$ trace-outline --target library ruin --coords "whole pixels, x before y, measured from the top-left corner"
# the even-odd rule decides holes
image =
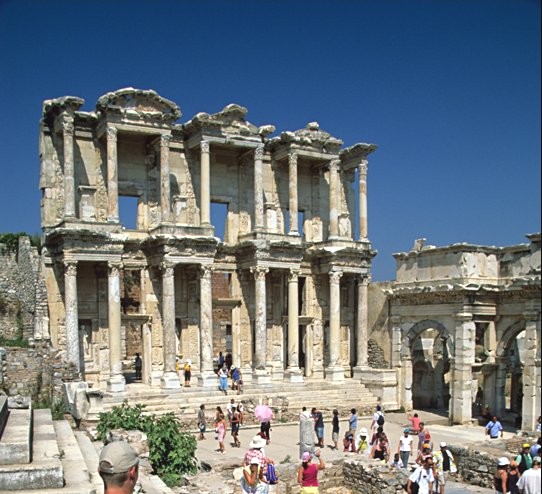
[[[264,385],[276,382],[298,383],[321,378],[339,383],[348,379],[360,380],[388,408],[447,408],[451,423],[470,422],[477,392],[499,414],[507,407],[521,416],[522,428],[532,430],[540,411],[540,233],[526,235],[530,243],[501,248],[461,244],[433,248],[419,239],[410,252],[396,254],[397,281],[371,283],[371,262],[376,253],[369,239],[367,209],[367,162],[376,145],[361,143],[348,147],[311,121],[304,129],[276,134],[274,125],[252,125],[243,106],[232,104],[215,114],[199,113],[182,125],[180,107],[153,91],[128,88],[102,95],[93,111],[82,111],[83,99],[68,96],[44,102],[40,133],[43,246],[39,270],[46,284],[47,306],[35,314],[34,336],[66,351],[66,357],[86,381],[100,389],[117,392],[127,388],[122,366],[138,352],[143,358],[142,381],[151,387],[180,388],[176,358],[191,359],[194,385],[216,387],[215,358],[219,351],[230,354],[233,364],[241,368],[244,381]]]

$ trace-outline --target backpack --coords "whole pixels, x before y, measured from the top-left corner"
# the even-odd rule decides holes
[[[385,420],[384,416],[382,412],[379,412],[379,415],[377,419],[377,425],[379,426],[383,426],[385,422]]]
[[[267,480],[269,484],[277,484],[278,480],[276,472],[275,467],[271,462],[267,466],[266,480]]]

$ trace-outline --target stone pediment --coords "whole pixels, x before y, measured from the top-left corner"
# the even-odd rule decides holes
[[[142,90],[131,88],[124,88],[113,92],[110,92],[100,97],[96,105],[96,111],[100,114],[116,114],[127,120],[156,120],[160,121],[173,122],[180,118],[182,114],[180,108],[174,103],[162,97],[153,90]]]
[[[276,145],[288,145],[295,144],[299,146],[312,149],[319,152],[334,154],[338,153],[343,141],[334,137],[329,133],[321,129],[317,122],[310,122],[304,129],[300,129],[296,131],[283,131],[279,137],[272,139],[272,143]]]

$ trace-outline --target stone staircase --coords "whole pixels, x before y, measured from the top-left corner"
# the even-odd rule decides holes
[[[103,483],[97,471],[99,454],[101,443],[93,443],[83,431],[74,431],[67,420],[53,421],[50,410],[18,409],[8,409],[6,396],[0,396],[0,494],[15,492],[19,494],[103,494]],[[171,490],[157,477],[140,469],[140,482],[146,494],[173,494]]]
[[[229,389],[227,397],[216,388],[193,387],[178,389],[158,389],[139,383],[128,384],[124,392],[116,393],[104,393],[102,406],[104,411],[108,411],[126,401],[130,406],[140,403],[145,405],[145,412],[160,415],[172,411],[181,421],[191,423],[195,422],[200,405],[204,403],[208,414],[213,413],[217,405],[225,411],[225,405],[233,398],[244,403],[246,411],[251,412],[251,405],[267,404],[275,411],[275,419],[284,422],[298,419],[302,407],[305,406],[310,410],[314,405],[324,411],[330,411],[337,407],[343,417],[350,416],[350,408],[372,411],[379,400],[365,386],[358,381],[331,382],[322,380],[314,380],[303,383],[275,383],[264,385],[245,385],[241,396]],[[97,419],[97,415],[87,417],[91,421]]]

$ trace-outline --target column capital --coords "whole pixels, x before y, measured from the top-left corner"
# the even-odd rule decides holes
[[[200,143],[200,149],[201,153],[209,153],[210,151],[210,145],[209,141],[205,140],[202,140]]]
[[[331,270],[333,271],[329,271],[329,276],[331,284],[332,283],[338,283],[340,282],[340,278],[343,276],[343,272],[341,271],[335,271]]]
[[[256,147],[254,152],[254,156],[256,160],[262,160],[264,155],[264,146],[265,145],[261,144]]]
[[[357,275],[358,282],[363,285],[366,286],[371,282],[371,275],[367,273],[361,273]]]
[[[201,265],[200,270],[200,274],[202,278],[210,278],[214,268],[212,265]]]
[[[77,273],[77,266],[78,262],[75,260],[67,260],[62,264],[64,264],[65,274],[72,276],[75,276]]]
[[[390,322],[391,320],[392,325],[397,326],[399,326],[400,325],[402,321],[402,317],[397,315],[394,315],[390,317]]]
[[[116,141],[117,139],[117,137],[118,131],[116,127],[109,125],[106,128],[106,133],[108,142],[109,141]]]
[[[121,262],[115,261],[113,262],[108,262],[108,268],[110,277],[111,276],[118,276],[120,273],[121,268],[122,270],[123,265]]]
[[[300,274],[300,270],[296,269],[290,269],[288,275],[288,281],[291,282],[297,282]]]
[[[265,279],[266,274],[269,272],[269,268],[257,266],[258,267],[251,267],[250,270],[253,274],[256,281],[266,280]]]
[[[333,159],[329,161],[328,166],[330,171],[338,171],[339,167],[340,161],[339,159]]]
[[[460,322],[466,322],[473,321],[473,314],[468,312],[459,312],[461,313],[456,313],[455,316],[456,320]]]
[[[297,164],[298,158],[298,154],[294,152],[290,152],[289,154],[288,152],[288,162],[290,166],[296,166]]]
[[[169,134],[161,134],[160,137],[160,145],[163,147],[169,147],[171,140],[172,136]]]
[[[73,134],[74,130],[74,121],[73,117],[68,116],[64,116],[63,118],[62,125],[62,129],[64,134],[68,133],[69,134]]]
[[[367,175],[368,169],[368,160],[361,160],[359,164],[358,165],[358,169],[361,175]]]
[[[171,277],[175,274],[174,273],[175,264],[169,261],[164,261],[160,263],[159,267],[162,272],[164,277],[165,276]]]

